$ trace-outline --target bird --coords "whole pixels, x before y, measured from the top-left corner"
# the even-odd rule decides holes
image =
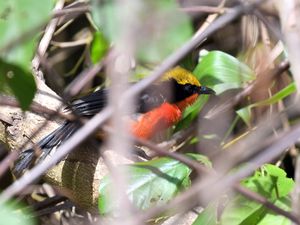
[[[194,103],[200,95],[207,94],[216,94],[211,88],[201,85],[197,78],[189,71],[179,66],[178,66],[166,72],[158,82],[154,83],[139,93],[135,107],[135,111],[140,116],[135,120],[131,120],[129,124],[131,134],[137,138],[146,139],[150,139],[159,132],[165,130],[177,123],[180,119],[185,108]],[[33,148],[22,151],[17,159],[12,172],[18,177],[34,165],[43,161],[47,157],[55,153],[56,149],[61,145],[79,129],[82,124],[78,121],[65,120],[61,126],[40,140],[37,144],[38,148]],[[106,106],[108,102],[109,86],[98,90],[88,95],[72,101],[68,107],[79,117],[89,118],[100,112]],[[34,150],[39,148],[39,154]]]

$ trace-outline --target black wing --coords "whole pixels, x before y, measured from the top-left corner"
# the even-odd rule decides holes
[[[144,113],[149,111],[152,109],[157,107],[166,101],[171,102],[175,102],[176,99],[172,96],[173,92],[174,86],[173,82],[169,81],[165,81],[158,84],[154,84],[147,88],[138,95],[137,99],[137,103],[135,106],[135,112],[140,113]],[[107,98],[109,90],[106,88],[97,91],[91,94],[78,99],[72,102],[69,108],[72,108],[78,116],[92,116],[101,111],[107,104],[108,100]]]
[[[151,85],[140,93],[137,97],[137,103],[135,106],[135,112],[140,113],[144,113],[149,111],[159,106],[164,102],[174,103],[178,102],[195,93],[199,93],[199,87],[193,85],[187,84],[186,85],[178,84],[174,79],[170,79],[159,83]],[[92,116],[99,112],[106,106],[108,101],[107,98],[109,90],[106,88],[97,91],[87,96],[81,98],[72,102],[70,107],[80,116]]]
[[[54,153],[58,147],[68,139],[82,125],[78,122],[74,121],[67,121],[54,131],[45,137],[37,144],[42,151],[40,157],[39,155],[37,160],[33,149],[26,150],[21,153],[15,165],[14,170],[15,175],[19,176],[23,171],[31,166],[36,162],[41,162],[49,155]],[[185,96],[172,95],[177,92],[176,88],[178,86],[176,81],[169,80],[160,83],[152,85],[139,94],[135,112],[144,113],[152,109],[157,107],[166,101],[172,103],[178,101]],[[91,94],[73,101],[69,107],[79,116],[83,116],[90,117],[101,111],[107,104],[108,100],[108,89],[104,88],[97,91]]]

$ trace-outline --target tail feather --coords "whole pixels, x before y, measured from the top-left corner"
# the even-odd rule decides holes
[[[35,153],[33,149],[28,149],[24,151],[20,154],[20,155],[17,162],[15,164],[13,170],[13,175],[14,173],[17,177],[21,175],[24,170],[31,167],[35,159]]]
[[[37,143],[42,152],[37,156],[34,149],[29,149],[24,151],[20,154],[19,158],[15,164],[14,170],[14,174],[19,175],[23,173],[27,169],[34,164],[42,161],[48,156],[54,153],[59,146],[64,142],[81,126],[79,122],[71,121],[66,121],[64,124]],[[72,102],[71,106],[66,109],[71,109],[79,116],[90,117],[94,115],[103,109],[107,103],[107,89],[101,89],[89,95],[76,100]]]
[[[41,150],[41,154],[37,157],[34,149],[28,149],[20,153],[19,157],[15,164],[13,169],[13,173],[17,176],[20,176],[25,170],[30,168],[33,164],[38,163],[39,163],[45,159],[48,155],[55,153],[56,149],[63,143],[80,127],[80,123],[78,122],[72,122],[66,121],[65,123],[48,135],[38,142],[37,145]]]

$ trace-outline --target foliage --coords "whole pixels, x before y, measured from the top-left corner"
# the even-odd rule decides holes
[[[15,95],[23,109],[27,109],[29,106],[34,96],[36,89],[34,79],[30,71],[30,65],[37,42],[36,35],[37,31],[48,22],[50,13],[53,5],[53,0],[38,1],[32,0],[8,0],[0,2],[0,53],[0,91],[6,91],[6,93],[10,93],[10,91]]]
[[[296,88],[295,83],[292,83],[287,86],[269,98],[259,102],[256,102],[252,104],[238,110],[236,112],[243,120],[248,126],[250,126],[251,118],[251,109],[255,108],[256,107],[272,105],[279,102],[280,101],[284,100],[285,98],[289,96],[296,91]]]
[[[169,158],[163,157],[156,159],[125,166],[122,170],[127,171],[129,175],[128,180],[129,183],[126,192],[128,197],[137,208],[144,210],[156,205],[168,202],[179,192],[189,187],[191,183],[190,176],[192,170],[184,164],[176,160]],[[119,203],[114,200],[110,200],[112,194],[113,194],[114,187],[111,176],[107,176],[100,181],[99,194],[99,211],[103,214],[112,212],[113,210],[117,211]],[[189,157],[207,166],[211,166],[210,161],[204,156],[196,154],[188,154]]]
[[[138,20],[133,22],[129,20],[132,24],[123,24],[124,18],[130,18],[131,14],[133,13],[130,7],[122,7],[112,2],[114,1],[109,1],[105,4],[98,5],[101,1],[94,0],[92,3],[92,14],[96,23],[103,31],[106,37],[113,43],[117,42],[122,37],[121,32],[130,32],[125,30],[124,31],[126,25],[133,31],[137,31],[140,35],[131,36],[134,40],[136,46],[138,59],[148,63],[155,63],[159,62],[175,50],[179,46],[180,46],[192,36],[192,31],[191,24],[187,16],[183,13],[178,12],[178,6],[175,1],[143,1],[143,6],[141,9],[137,8],[135,13],[137,14]],[[154,21],[161,21],[160,23],[155,26],[150,25]],[[148,26],[149,30],[143,28]]]
[[[31,216],[30,211],[26,210],[21,210],[17,208],[21,207],[19,206],[15,203],[11,203],[0,204],[0,213],[1,223],[3,224],[18,225],[22,224],[23,225],[34,225],[35,223],[34,219]]]
[[[206,224],[213,225],[219,224],[222,225],[245,225],[281,224],[287,225],[292,223],[288,219],[273,212],[261,204],[253,201],[239,194],[232,198],[230,198],[224,207],[219,220],[216,215],[218,203],[211,203],[199,216],[193,224],[194,225]],[[285,210],[290,211],[291,209],[291,203],[289,195],[294,187],[294,183],[292,179],[286,177],[286,173],[282,169],[270,164],[266,164],[252,176],[242,181],[242,185],[250,190],[255,192],[263,196],[277,206]]]
[[[105,37],[104,36],[102,32],[98,31],[94,33],[93,41],[92,42],[90,56],[91,54],[91,59],[94,64],[100,61],[104,56],[108,50],[109,48],[109,44]]]

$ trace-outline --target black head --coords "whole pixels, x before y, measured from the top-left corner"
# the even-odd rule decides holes
[[[183,84],[185,85],[180,84],[176,84],[177,88],[176,87],[177,91],[174,91],[175,95],[177,95],[176,100],[177,101],[183,100],[185,98],[190,96],[194,94],[200,94],[198,95],[205,94],[210,94],[214,95],[215,93],[215,91],[210,88],[209,88],[205,86],[199,86],[191,84]]]

